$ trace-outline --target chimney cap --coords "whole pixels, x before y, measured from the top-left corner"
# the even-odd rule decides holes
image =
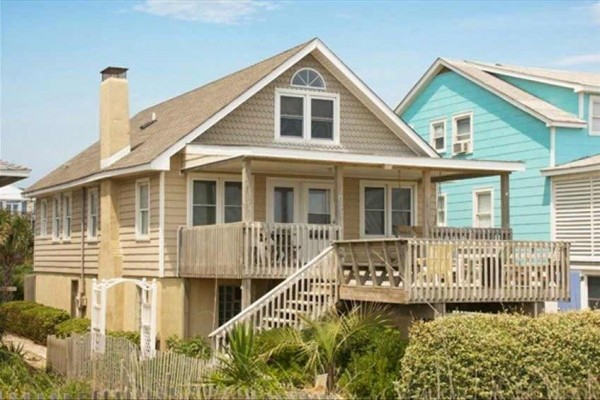
[[[128,70],[127,68],[119,67],[114,67],[110,66],[101,71],[102,78],[102,82],[103,81],[107,79],[113,77],[126,79]]]

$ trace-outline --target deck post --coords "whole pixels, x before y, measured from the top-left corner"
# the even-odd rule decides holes
[[[343,167],[337,164],[334,168],[335,194],[335,222],[339,227],[339,239],[344,239],[344,196]]]
[[[254,189],[253,185],[251,160],[245,157],[242,161],[242,221],[248,223],[253,221],[254,217]],[[251,279],[243,275],[242,277],[241,291],[242,289],[241,308],[243,309],[247,308],[252,302],[251,283]]]
[[[510,198],[509,177],[509,173],[505,173],[501,175],[501,224],[502,228],[510,228]]]
[[[422,174],[423,196],[423,237],[425,238],[429,238],[430,231],[431,213],[431,203],[432,199],[431,186],[431,170],[423,170]]]

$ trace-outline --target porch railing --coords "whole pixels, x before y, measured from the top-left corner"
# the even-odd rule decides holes
[[[357,288],[364,293],[367,287],[371,292],[367,295],[374,297],[373,293],[378,293],[382,302],[388,295],[402,303],[473,302],[517,302],[566,300],[569,296],[569,244],[560,242],[541,242],[494,240],[389,239],[371,240],[341,241],[334,244],[338,253],[341,294],[345,293],[352,298],[352,288]]]
[[[335,225],[297,224],[254,222],[240,222],[236,223],[181,228],[179,232],[179,274],[183,277],[211,277],[234,278],[250,277],[259,278],[285,278],[306,264],[334,241],[339,239],[339,227]]]
[[[512,240],[512,229],[508,228],[480,228],[458,227],[430,227],[430,238],[433,239],[458,240]]]

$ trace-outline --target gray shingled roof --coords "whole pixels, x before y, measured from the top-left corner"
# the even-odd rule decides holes
[[[171,146],[222,109],[304,48],[309,41],[258,63],[176,97],[143,110],[130,119],[131,152],[107,168],[100,170],[100,147],[98,141],[68,161],[57,168],[28,188],[25,192],[32,192],[92,176],[97,173],[142,165],[149,163]],[[152,113],[156,113],[156,122],[144,129],[140,127],[152,119]]]
[[[546,69],[530,67],[515,66],[515,65],[485,63],[476,61],[469,61],[469,63],[473,64],[484,70],[496,70],[503,71],[508,74],[515,74],[527,76],[534,78],[538,78],[556,81],[574,85],[578,85],[594,87],[600,89],[600,73]]]
[[[563,123],[584,124],[587,122],[580,119],[575,115],[565,111],[504,81],[481,69],[477,64],[467,61],[461,61],[455,60],[441,59],[451,67],[466,75],[471,79],[498,92],[498,93],[507,97],[532,112],[554,123]]]

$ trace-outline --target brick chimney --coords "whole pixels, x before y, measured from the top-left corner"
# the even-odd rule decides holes
[[[127,68],[108,67],[101,71],[102,79],[100,87],[100,126],[101,168],[106,168],[130,152],[129,107],[129,100],[127,76]]]

